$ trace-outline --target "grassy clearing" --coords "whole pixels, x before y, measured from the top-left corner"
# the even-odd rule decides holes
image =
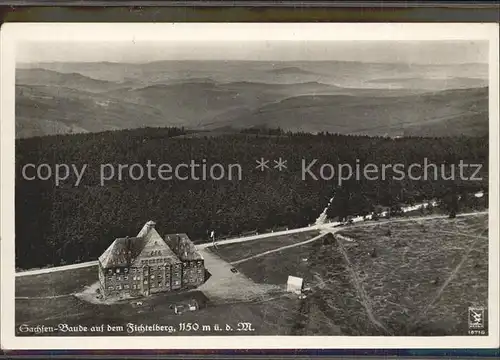
[[[180,322],[210,325],[210,330],[187,333],[176,332],[171,335],[288,335],[296,320],[299,301],[295,296],[283,295],[265,300],[260,298],[254,301],[234,302],[220,305],[208,299],[200,291],[160,294],[147,298],[137,299],[144,302],[142,306],[134,306],[134,301],[124,301],[111,305],[90,304],[77,298],[71,294],[79,292],[97,280],[97,268],[93,267],[36,275],[16,277],[16,304],[15,313],[16,333],[21,336],[31,335],[18,331],[21,324],[32,325],[57,326],[64,323],[74,326],[80,325],[89,327],[102,324],[125,327],[127,323],[142,324],[157,324],[178,327]],[[176,315],[169,306],[189,298],[196,298],[200,304],[207,305],[198,311]],[[226,331],[226,324],[236,330],[238,322],[251,322],[254,332]],[[168,332],[152,332],[128,334],[124,331],[104,333],[111,336],[138,335],[165,336]],[[60,336],[99,336],[103,333],[88,332],[41,334],[45,336],[55,335]],[[217,332],[213,325],[219,324],[222,330]]]
[[[339,234],[352,238],[352,242],[342,241],[357,276],[366,292],[374,312],[374,316],[389,328],[394,335],[401,335],[466,334],[467,308],[471,303],[486,306],[488,278],[487,274],[488,242],[485,231],[488,227],[486,214],[469,218],[421,220],[380,224],[343,231]]]
[[[222,245],[218,245],[217,248],[212,247],[208,248],[227,262],[233,262],[242,259],[284,246],[295,244],[308,240],[320,234],[318,231],[305,231],[299,233],[270,237],[252,241]]]
[[[289,275],[303,277],[307,287],[312,287],[313,293],[300,303],[296,319],[291,330],[293,335],[376,335],[377,331],[367,318],[363,305],[357,297],[355,289],[350,282],[347,267],[332,236],[328,236],[324,239],[304,245],[284,250],[247,261],[236,266],[241,272],[257,283],[285,285]]]
[[[287,249],[250,260],[236,265],[237,269],[256,283],[279,285],[285,286],[289,275],[301,277],[308,281],[314,281],[313,273],[311,270],[311,261],[317,256],[316,251],[322,251],[323,245],[320,241],[304,245]]]
[[[20,276],[16,277],[15,282],[15,291],[16,297],[49,297],[75,293],[81,291],[85,288],[98,280],[98,271],[97,266],[89,266],[91,267],[80,268],[69,270],[53,272],[54,273],[36,275]]]
[[[144,305],[139,307],[134,306],[132,301],[126,301],[112,305],[99,305],[86,303],[70,295],[60,296],[81,290],[83,283],[90,284],[96,279],[92,269],[77,269],[73,271],[28,276],[17,279],[17,293],[20,298],[16,300],[16,328],[22,324],[35,325],[56,326],[61,323],[88,326],[107,324],[114,326],[124,326],[128,323],[141,324],[160,324],[178,327],[180,322],[188,322],[211,326],[210,331],[196,332],[197,335],[291,335],[303,333],[309,329],[322,334],[339,335],[339,330],[331,325],[331,320],[320,310],[308,310],[305,322],[303,309],[319,308],[316,303],[309,305],[290,294],[278,294],[274,297],[250,302],[236,302],[222,305],[218,305],[205,298],[206,307],[198,311],[179,315],[173,314],[170,304],[178,302],[184,297],[193,297],[202,292],[161,294],[143,299]],[[215,331],[213,325],[218,324],[225,329],[226,323],[236,330],[238,322],[251,322],[255,331],[250,332],[226,331]],[[97,336],[102,334],[89,332],[79,333],[58,333],[54,335],[77,336]],[[164,332],[147,332],[143,334],[136,333],[131,335],[169,335]],[[124,332],[112,332],[105,335],[129,335]],[[41,294],[48,296],[58,296],[54,298],[40,298]],[[39,292],[46,287],[52,287],[49,291]],[[186,333],[175,332],[171,335],[186,335]],[[29,300],[24,297],[34,297]],[[286,278],[282,284],[286,283]]]
[[[60,324],[68,324],[72,326],[87,326],[89,331],[81,332],[63,332],[40,334],[44,336],[105,336],[145,335],[154,336],[179,335],[288,335],[296,316],[298,303],[297,299],[287,296],[261,302],[224,304],[224,306],[215,306],[200,292],[164,294],[141,300],[144,305],[137,307],[132,301],[115,304],[111,306],[88,304],[72,296],[50,299],[44,299],[16,300],[16,332],[18,336],[28,336],[33,334],[22,333],[18,330],[21,324],[32,325],[42,325],[56,327]],[[206,306],[198,311],[185,313],[181,315],[175,315],[169,305],[194,298]],[[156,324],[173,327],[178,330],[173,333],[152,331],[130,334],[125,331],[128,323],[139,325],[152,325]],[[121,326],[124,331],[117,331],[101,333],[90,332],[90,327],[102,325],[115,327]],[[200,326],[200,330],[179,332],[179,323],[195,323]],[[251,322],[254,331],[249,332],[237,332],[238,322]],[[219,324],[221,331],[215,331],[214,324]],[[209,325],[209,329],[202,330],[202,325]],[[226,331],[226,325],[230,326],[234,330]]]
[[[383,325],[389,334],[398,336],[409,335],[465,335],[467,324],[467,307],[480,304],[486,307],[488,276],[488,266],[487,215],[469,217],[450,219],[416,219],[403,222],[375,223],[370,226],[347,228],[338,233],[352,239],[353,241],[340,240],[339,243],[345,251],[351,265],[349,270],[336,244],[320,241],[266,255],[237,265],[238,270],[257,283],[285,285],[288,275],[303,277],[307,286],[312,286],[313,292],[300,307],[301,317],[293,332],[304,335],[329,334],[339,328],[344,335],[385,335],[385,331],[368,318],[367,311],[371,311],[375,320]],[[453,272],[455,277],[448,280]],[[360,293],[367,294],[365,299]]]
[[[180,322],[195,322],[201,325],[211,325],[210,331],[192,333],[188,335],[385,335],[384,331],[369,318],[368,311],[394,335],[465,335],[467,330],[467,306],[487,306],[488,266],[487,215],[479,215],[453,219],[416,219],[405,222],[377,223],[367,226],[346,228],[337,233],[353,240],[327,236],[317,241],[258,257],[236,265],[240,272],[257,283],[285,286],[288,275],[303,277],[312,294],[303,301],[289,294],[265,301],[242,302],[219,305],[206,301],[206,307],[196,312],[175,315],[169,307],[171,303],[179,301],[179,297],[196,295],[192,294],[161,294],[144,300],[144,307],[134,307],[130,301],[111,306],[87,304],[71,296],[41,298],[73,293],[97,280],[96,270],[91,268],[16,278],[16,297],[35,297],[16,300],[16,325],[31,324],[56,325],[60,323],[91,325],[107,324],[124,326],[128,323],[169,325],[177,327]],[[245,243],[237,243],[219,247],[220,256],[233,261],[314,237],[315,233],[301,233],[291,239],[266,239]],[[214,331],[213,324],[236,326],[239,321],[252,323],[255,331],[250,333]],[[67,333],[74,336],[103,335],[94,333]],[[162,331],[135,335],[169,335]],[[127,335],[123,331],[105,335]],[[343,249],[349,260],[349,266],[344,257]],[[360,296],[359,285],[362,290],[366,297]],[[177,332],[172,335],[187,335]]]
[[[488,241],[478,240],[475,244],[466,260],[457,273],[455,277],[443,291],[438,299],[430,305],[428,309],[414,329],[415,332],[420,335],[444,335],[450,332],[458,334],[466,334],[468,330],[468,307],[483,307],[487,308],[488,290]]]
[[[49,299],[16,299],[15,316],[16,330],[20,324],[37,325],[56,325],[63,322],[73,323],[77,325],[87,316],[97,319],[98,310],[98,306],[84,302],[72,296]]]

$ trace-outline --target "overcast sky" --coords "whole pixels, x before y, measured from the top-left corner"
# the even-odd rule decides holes
[[[488,63],[488,43],[480,41],[463,41],[459,42],[443,41],[404,42],[370,41],[290,42],[278,41],[273,42],[253,41],[244,42],[165,42],[161,43],[87,42],[72,43],[46,42],[20,43],[17,49],[17,61],[23,63],[54,62],[98,62],[105,61],[112,62],[143,63],[164,60],[225,60],[300,61],[329,60],[375,62],[394,62],[428,64]]]

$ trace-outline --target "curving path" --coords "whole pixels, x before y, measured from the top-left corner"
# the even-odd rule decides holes
[[[344,227],[335,228],[342,223],[336,222],[331,222],[329,223],[315,225],[308,227],[287,230],[243,237],[218,241],[217,245],[229,244],[257,240],[270,237],[298,233],[313,230],[323,230],[327,232],[336,231],[336,229],[344,229]],[[89,267],[98,265],[98,260],[89,262],[74,264],[48,268],[23,271],[16,273],[16,277],[36,275],[68,270]],[[415,221],[420,220],[426,220],[442,218],[447,218],[447,215],[435,215],[431,216],[426,216],[380,220],[376,223]],[[489,211],[479,211],[481,212],[476,212],[457,214],[457,218],[461,217],[474,216],[481,214],[487,214]],[[360,219],[353,224],[349,226],[349,228],[374,225],[374,221],[364,222],[359,225]],[[197,248],[201,250],[213,246],[211,242],[197,245]],[[283,247],[286,248],[296,246],[316,240],[320,237],[315,237],[317,238],[307,240],[303,242]],[[278,248],[280,249],[271,250],[271,252],[278,251],[284,248]]]

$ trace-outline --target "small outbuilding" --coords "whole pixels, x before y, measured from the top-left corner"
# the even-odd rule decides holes
[[[300,294],[302,293],[303,285],[303,279],[298,277],[293,276],[289,276],[288,278],[287,285],[287,292],[291,292],[296,294]]]

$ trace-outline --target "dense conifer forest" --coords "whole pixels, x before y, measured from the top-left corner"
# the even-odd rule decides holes
[[[465,201],[470,208],[471,192],[488,189],[488,137],[412,138],[389,138],[327,134],[285,133],[279,129],[267,132],[248,131],[214,137],[202,134],[187,137],[183,128],[144,128],[133,130],[27,138],[16,141],[16,188],[15,192],[16,220],[16,268],[31,268],[94,260],[106,249],[116,237],[134,236],[146,221],[154,219],[161,234],[186,232],[195,242],[207,241],[209,231],[213,229],[218,236],[235,235],[250,231],[264,231],[281,227],[300,227],[313,223],[334,195],[335,199],[328,213],[330,218],[344,218],[349,215],[366,214],[381,206],[396,208],[400,206],[434,198],[456,207]],[[482,164],[481,181],[431,179],[426,181],[388,178],[384,180],[351,179],[338,186],[337,179],[327,180],[301,179],[302,162],[317,159],[316,174],[320,164],[353,164],[422,164],[425,158],[435,164]],[[206,164],[241,164],[242,178],[214,180],[147,179],[135,180],[129,177],[106,181],[101,187],[100,164],[160,164],[167,163],[173,165],[206,159]],[[75,186],[75,175],[56,185],[53,180],[25,180],[22,175],[23,165],[36,164],[87,166],[80,184]],[[269,159],[271,168],[263,172],[255,168],[259,158]],[[287,169],[280,172],[272,167],[280,157],[287,160]],[[457,204],[457,194],[462,194]]]

